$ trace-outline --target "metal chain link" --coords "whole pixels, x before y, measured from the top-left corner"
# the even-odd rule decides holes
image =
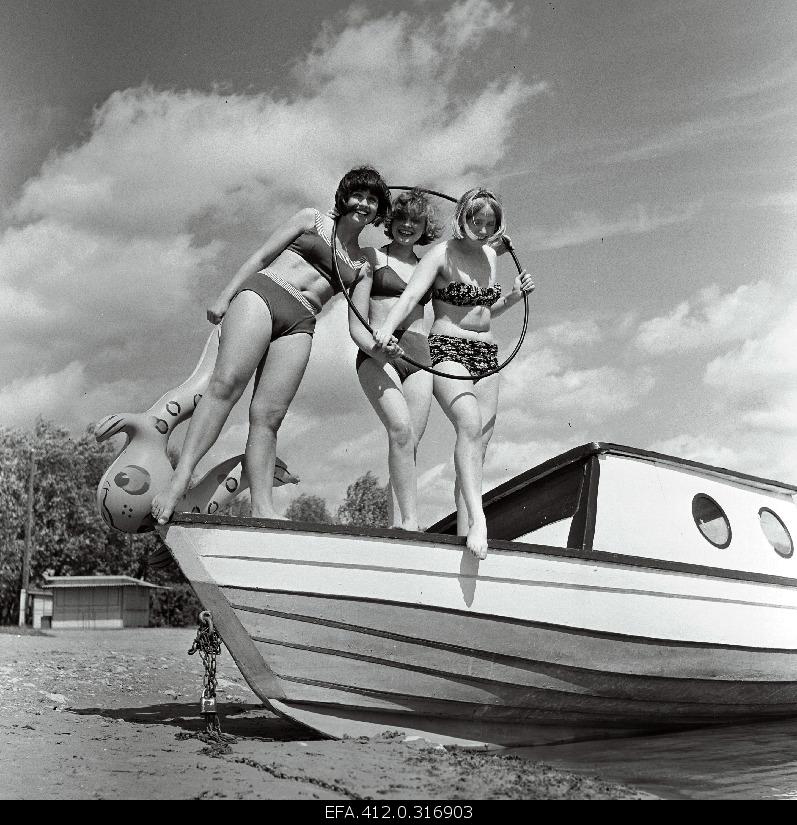
[[[211,613],[207,611],[203,611],[199,614],[197,635],[188,654],[192,655],[198,651],[204,665],[203,687],[202,696],[200,702],[200,712],[205,718],[205,733],[212,737],[221,739],[222,735],[217,711],[216,698],[216,658],[221,652],[221,639],[213,624]]]

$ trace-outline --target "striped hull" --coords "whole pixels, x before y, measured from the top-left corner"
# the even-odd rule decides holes
[[[523,745],[797,715],[797,587],[657,569],[649,564],[607,562],[499,542],[484,562],[477,562],[455,540],[372,531],[360,535],[263,525],[256,527],[198,518],[169,526],[165,541],[217,624],[226,645],[255,692],[276,711],[332,736],[369,735],[388,728],[464,745]]]

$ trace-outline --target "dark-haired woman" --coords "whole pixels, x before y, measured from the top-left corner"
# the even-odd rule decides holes
[[[417,447],[426,427],[432,395],[432,376],[405,360],[377,347],[372,336],[350,309],[349,316],[350,332],[359,349],[356,365],[359,380],[365,394],[385,428],[388,436],[388,458],[394,527],[418,531],[416,460]],[[385,220],[385,233],[391,241],[379,249],[368,248],[364,250],[371,266],[372,275],[363,279],[357,286],[352,297],[356,307],[372,326],[380,327],[404,290],[418,261],[413,246],[431,243],[442,234],[442,226],[437,222],[432,205],[421,190],[413,190],[395,197],[390,216]],[[402,350],[420,363],[430,366],[427,324],[424,317],[424,308],[430,299],[428,294],[412,307],[395,335]]]
[[[231,411],[254,373],[255,383],[249,410],[249,431],[245,453],[245,466],[249,478],[253,517],[278,518],[272,495],[277,433],[302,379],[309,358],[316,315],[339,289],[332,265],[331,240],[333,221],[337,221],[337,269],[348,288],[367,272],[367,262],[358,243],[360,232],[369,224],[380,224],[390,212],[390,192],[380,174],[368,166],[352,169],[341,179],[335,197],[335,212],[322,213],[313,208],[302,209],[274,231],[238,271],[207,312],[208,320],[217,325],[224,318],[216,364],[206,391],[193,416],[169,487],[154,497],[151,512],[159,525],[168,522],[176,503],[188,489],[195,467],[217,439]]]

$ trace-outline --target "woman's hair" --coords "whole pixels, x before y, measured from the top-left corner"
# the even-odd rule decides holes
[[[432,203],[420,189],[414,188],[409,191],[401,193],[394,201],[389,214],[385,219],[385,234],[392,239],[391,227],[394,219],[400,220],[408,216],[414,219],[425,218],[425,229],[416,244],[421,245],[426,245],[439,238],[443,231],[443,225],[438,219]]]
[[[496,221],[496,232],[485,241],[490,244],[504,235],[506,228],[505,218],[503,209],[495,194],[487,189],[479,187],[469,190],[461,196],[456,206],[452,221],[452,231],[455,238],[461,239],[465,237],[475,240],[473,234],[467,225],[467,220],[472,218],[476,212],[486,206],[492,208]]]
[[[373,225],[378,225],[386,218],[390,211],[391,203],[390,192],[385,182],[377,170],[367,165],[352,169],[344,175],[339,184],[335,196],[335,211],[338,217],[347,213],[347,200],[353,192],[364,190],[371,192],[378,198],[377,215]]]

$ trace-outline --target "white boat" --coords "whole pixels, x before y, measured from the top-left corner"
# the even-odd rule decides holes
[[[591,442],[529,470],[485,495],[490,550],[486,560],[478,561],[453,534],[452,516],[420,533],[181,513],[161,533],[214,623],[252,690],[274,711],[332,737],[373,735],[387,729],[463,746],[519,746],[797,716],[797,566],[792,537],[797,534],[796,486],[614,444]]]

